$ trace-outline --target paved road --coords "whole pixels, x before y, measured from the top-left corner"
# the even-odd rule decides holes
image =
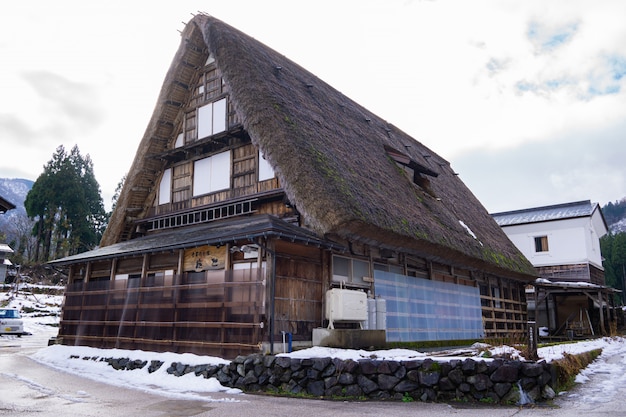
[[[162,416],[185,417],[189,416],[288,417],[318,417],[407,416],[418,415],[422,417],[450,416],[485,417],[521,417],[532,416],[569,417],[583,414],[587,417],[626,417],[626,412],[621,400],[626,393],[626,386],[623,392],[609,395],[597,402],[589,402],[585,395],[558,402],[558,407],[543,406],[531,408],[503,407],[486,407],[458,404],[445,404],[386,402],[352,402],[309,400],[252,395],[241,395],[229,396],[222,394],[206,397],[206,401],[192,400],[183,400],[156,395],[152,393],[122,388],[97,382],[47,367],[30,359],[29,354],[46,345],[47,337],[43,335],[14,338],[0,337],[0,416],[77,417],[89,416],[124,417],[130,416],[153,417]],[[585,389],[596,389],[600,386],[602,375],[598,375],[598,380],[585,385]]]

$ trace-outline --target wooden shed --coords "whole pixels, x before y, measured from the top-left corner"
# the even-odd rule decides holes
[[[365,292],[370,300],[387,300],[387,341],[442,340],[524,336],[526,320],[524,285],[534,280],[536,272],[442,157],[269,47],[209,15],[198,14],[186,24],[179,49],[166,76],[155,109],[140,144],[99,249],[54,261],[56,265],[69,267],[69,279],[58,338],[65,344],[213,354],[227,357],[257,351],[275,351],[285,332],[293,336],[294,345],[311,345],[313,329],[327,326],[324,295],[333,287]]]

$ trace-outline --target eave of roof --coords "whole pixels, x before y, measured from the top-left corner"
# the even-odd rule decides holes
[[[605,291],[615,293],[620,293],[623,291],[607,286],[599,285],[587,282],[574,282],[552,281],[542,278],[538,278],[533,284],[534,287],[539,288],[555,290],[561,290],[565,292],[570,291],[582,292],[585,291]]]
[[[590,217],[596,208],[597,204],[593,204],[588,200],[580,201],[554,205],[531,208],[497,213],[493,213],[492,216],[501,227],[508,226],[570,219],[584,217]]]
[[[14,253],[14,251],[8,244],[4,243],[0,243],[0,254],[13,253]]]
[[[55,265],[65,265],[82,262],[103,260],[127,256],[136,256],[148,253],[154,253],[182,249],[204,245],[222,245],[241,240],[253,240],[260,237],[272,237],[330,249],[345,250],[342,246],[319,238],[303,229],[272,216],[263,214],[220,221],[161,232],[99,248],[90,251],[48,262]]]
[[[9,210],[15,209],[16,207],[15,205],[7,200],[0,196],[0,213],[3,213]]]

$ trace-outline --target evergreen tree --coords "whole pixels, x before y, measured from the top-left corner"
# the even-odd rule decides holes
[[[624,291],[624,287],[626,276],[626,233],[619,233],[615,234],[609,233],[601,238],[601,251],[604,259],[603,264],[605,272],[606,285]],[[626,295],[622,291],[622,299]]]
[[[110,212],[106,213],[106,221],[108,225],[108,223],[111,217],[113,212],[115,209],[120,195],[126,179],[126,173],[118,183],[115,190],[114,194],[111,200],[112,204],[112,207]]]
[[[28,194],[24,203],[28,216],[36,221],[33,232],[37,240],[37,245],[34,258],[38,261],[45,261],[90,250],[98,245],[106,224],[105,213],[99,186],[95,178],[92,161],[89,156],[83,157],[76,145],[68,154],[62,144],[48,163]]]

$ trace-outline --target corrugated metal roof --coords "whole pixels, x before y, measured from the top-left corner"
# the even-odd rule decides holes
[[[597,204],[588,200],[556,205],[533,208],[497,213],[491,215],[500,226],[507,226],[541,222],[567,219],[580,217],[591,216]]]
[[[181,249],[201,245],[208,245],[223,244],[245,239],[252,239],[262,236],[272,236],[324,247],[342,249],[340,246],[321,239],[312,233],[277,218],[267,215],[258,215],[230,220],[221,221],[157,233],[107,246],[49,262],[51,264],[62,265],[85,261],[108,259],[115,257],[135,255]]]

